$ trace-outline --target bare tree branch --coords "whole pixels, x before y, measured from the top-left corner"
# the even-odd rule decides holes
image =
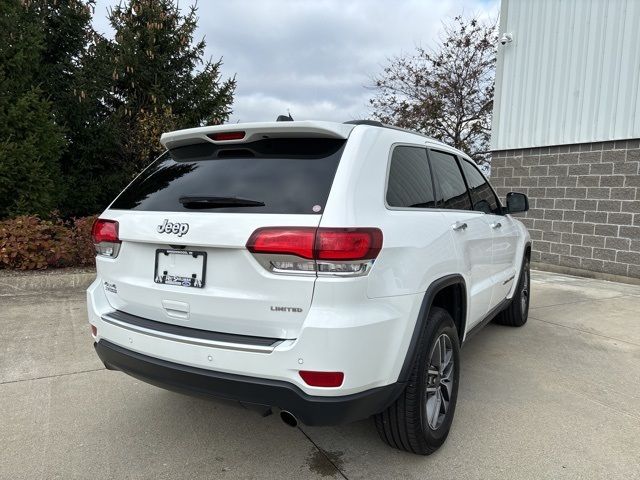
[[[437,45],[432,49],[417,48],[413,54],[390,58],[380,74],[372,78],[375,95],[370,101],[374,117],[386,123],[423,132],[466,152],[479,164],[487,163],[488,159],[491,118],[493,102],[497,36],[497,22],[484,23],[475,18],[456,17],[444,23]]]

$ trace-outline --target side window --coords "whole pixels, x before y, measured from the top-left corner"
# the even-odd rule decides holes
[[[466,178],[473,204],[473,210],[480,211],[490,214],[501,214],[498,201],[493,191],[487,181],[474,165],[465,159],[461,159],[462,169]]]
[[[463,210],[471,210],[471,201],[461,172],[456,159],[453,155],[439,151],[429,150],[429,157],[434,171],[436,183],[438,187],[438,202],[441,208]]]
[[[423,208],[432,208],[436,205],[430,168],[425,149],[420,147],[398,146],[393,151],[391,159],[386,196],[388,206],[396,207]]]

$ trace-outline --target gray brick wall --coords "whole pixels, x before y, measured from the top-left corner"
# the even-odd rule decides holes
[[[500,151],[493,152],[491,182],[503,200],[508,191],[518,191],[529,195],[530,211],[520,217],[532,236],[532,261],[617,275],[640,278],[640,139]]]

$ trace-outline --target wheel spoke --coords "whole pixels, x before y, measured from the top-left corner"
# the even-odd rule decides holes
[[[441,335],[439,341],[440,363],[440,372],[439,372],[441,375],[446,365],[446,343],[445,338],[447,338],[443,335]]]
[[[447,368],[443,374],[440,379],[441,382],[451,382],[452,378],[453,369],[453,365],[451,363]]]
[[[451,349],[447,349],[445,356],[445,362],[444,366],[443,371],[444,372],[449,368],[452,363],[451,360],[452,360],[453,350]]]
[[[434,427],[435,428],[437,428],[437,423],[440,411],[441,401],[440,391],[438,390],[434,396],[434,398],[435,398],[433,407],[431,423]]]
[[[431,355],[430,364],[433,368],[437,370],[438,374],[440,370],[441,357],[440,359],[440,339],[438,339],[435,344]]]
[[[444,397],[447,402],[451,400],[451,395],[452,383],[448,380],[442,380],[441,385],[441,392],[443,395],[443,399]]]
[[[443,384],[441,387],[440,395],[441,401],[441,414],[446,415],[448,409],[449,399],[449,398],[445,395],[449,393],[447,392]]]
[[[427,400],[425,404],[425,417],[428,423],[431,428],[435,428],[433,421],[433,413],[436,407],[437,401],[437,390],[427,396]]]

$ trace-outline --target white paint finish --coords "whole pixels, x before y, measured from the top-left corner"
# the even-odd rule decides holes
[[[249,335],[282,338],[297,338],[311,303],[315,277],[274,275],[266,271],[245,248],[248,239],[257,228],[267,226],[293,226],[318,227],[321,215],[276,215],[272,214],[197,212],[144,212],[133,210],[107,210],[102,217],[118,221],[120,237],[123,243],[117,258],[97,257],[98,276],[117,286],[117,293],[105,292],[112,307],[130,314],[178,325],[186,324],[190,327]],[[195,288],[158,284],[154,282],[154,265],[157,248],[170,248],[171,244],[185,245],[188,249],[207,252],[205,287]],[[159,233],[156,228],[167,219],[173,223],[189,223],[189,232],[185,235]],[[177,318],[162,305],[165,300],[187,304],[189,308],[188,320]],[[301,311],[283,313],[271,311],[270,306],[298,307]]]
[[[465,154],[424,136],[394,129],[361,125],[352,127],[322,215],[301,215],[205,212],[149,212],[106,209],[102,217],[118,221],[122,247],[117,258],[98,258],[97,265],[98,279],[88,290],[89,321],[98,327],[98,337],[152,357],[201,368],[290,382],[312,395],[335,396],[349,394],[392,383],[398,379],[426,290],[435,280],[451,274],[461,274],[466,285],[467,329],[482,320],[489,308],[508,296],[505,288],[496,297],[496,283],[519,267],[528,234],[518,221],[502,215],[501,220],[506,225],[518,225],[515,231],[491,229],[496,216],[468,210],[422,209],[392,209],[385,204],[386,182],[392,148],[396,145],[430,146],[459,156]],[[268,226],[343,227],[377,227],[384,233],[383,247],[367,276],[342,278],[307,275],[280,275],[267,271],[244,246],[254,229]],[[114,309],[158,321],[225,333],[272,337],[285,340],[270,353],[244,351],[228,344],[220,348],[133,331],[101,319]],[[203,289],[154,284],[153,274],[156,249],[176,243],[207,252],[206,282]],[[301,381],[299,358],[308,370],[345,372],[345,381],[341,387],[326,389],[308,387]],[[160,233],[157,228],[165,222],[189,225],[188,233]],[[291,133],[293,121],[272,126],[275,134]],[[469,224],[465,231],[453,232],[451,227],[457,220]],[[324,132],[340,132],[340,124],[323,124]],[[513,259],[514,250],[507,233],[517,236],[518,255]],[[273,311],[272,306],[295,307],[295,312]],[[108,292],[102,287],[105,281],[116,285],[117,292]],[[175,312],[188,312],[188,319],[175,317]],[[240,124],[233,128],[247,131],[254,127]]]
[[[186,129],[163,133],[160,140],[161,144],[168,149],[196,143],[212,143],[216,144],[237,143],[245,143],[262,139],[267,136],[271,138],[280,137],[302,137],[306,138],[315,137],[321,137],[346,139],[354,127],[353,124],[319,121],[286,121],[282,122],[263,122],[209,126]],[[233,140],[215,141],[207,136],[211,134],[227,132],[240,132],[245,132],[244,137],[240,140]]]
[[[511,149],[635,138],[640,137],[640,31],[640,2],[632,0],[502,0],[500,33],[513,33],[513,42],[499,46],[491,150]]]
[[[398,352],[407,350],[412,330],[410,319],[416,319],[423,295],[406,295],[381,299],[364,299],[357,279],[350,285],[344,282],[334,283],[334,288],[323,288],[307,316],[304,328],[297,339],[282,342],[270,353],[250,351],[238,344],[231,348],[227,345],[214,346],[174,340],[131,330],[103,320],[102,316],[113,310],[106,298],[99,278],[88,290],[89,321],[98,329],[97,341],[104,339],[133,351],[183,365],[229,373],[289,382],[310,395],[333,396],[350,394],[395,382],[404,359]],[[343,371],[346,379],[340,388],[316,388],[306,385],[299,375],[299,358],[304,358],[304,369],[326,371]]]

